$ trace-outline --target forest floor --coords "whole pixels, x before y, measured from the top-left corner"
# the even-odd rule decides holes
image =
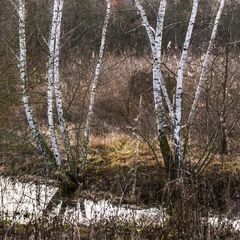
[[[91,139],[90,150],[81,195],[94,200],[103,198],[108,199],[117,204],[133,204],[145,207],[154,207],[165,206],[174,218],[163,227],[158,224],[138,226],[134,223],[112,222],[103,222],[98,225],[82,226],[76,227],[60,223],[52,224],[31,223],[26,226],[4,222],[0,222],[0,234],[11,229],[9,240],[13,236],[17,239],[30,239],[39,229],[43,238],[38,239],[160,239],[164,240],[170,239],[240,239],[239,234],[233,233],[227,228],[216,228],[212,227],[206,232],[207,225],[198,224],[200,217],[210,214],[223,214],[227,217],[240,216],[240,170],[238,158],[224,157],[225,161],[221,162],[221,157],[216,156],[213,162],[200,177],[188,177],[181,182],[169,182],[160,158],[158,163],[147,143],[132,138],[126,135],[116,135],[103,138],[95,137]],[[20,147],[17,151],[1,152],[0,175],[13,176],[23,181],[37,181],[42,178],[48,177],[54,180],[55,176],[47,176],[44,161],[28,147]],[[200,234],[198,238],[190,237],[196,234]],[[159,151],[156,146],[155,151],[159,157]],[[210,237],[206,238],[207,233]]]
[[[150,149],[147,143],[123,134],[116,134],[111,136],[101,137],[91,137],[89,156],[87,164],[86,164],[83,188],[91,192],[104,193],[124,203],[152,205],[156,205],[162,202],[168,180],[161,158],[157,160],[155,156],[160,156],[160,152],[156,144]],[[213,195],[223,201],[222,195],[227,196],[229,191],[231,191],[230,196],[234,193],[235,198],[240,200],[240,160],[236,157],[232,158],[226,155],[223,162],[221,156],[216,156],[210,165],[201,176],[197,177],[192,176],[186,178],[187,182],[201,185],[205,184],[207,188],[212,189]],[[36,181],[47,178],[51,179],[57,184],[56,178],[57,174],[50,175],[47,173],[44,160],[37,154],[33,150],[31,147],[23,146],[8,151],[2,152],[0,158],[0,175],[11,176],[16,177],[22,181]],[[155,150],[155,155],[152,150]]]

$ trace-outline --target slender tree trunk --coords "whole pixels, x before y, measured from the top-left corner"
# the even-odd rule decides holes
[[[155,63],[153,67],[153,89],[155,112],[156,112],[157,120],[158,140],[160,145],[162,156],[163,156],[164,164],[166,168],[167,172],[171,174],[172,157],[171,148],[170,148],[166,133],[165,127],[166,127],[165,123],[163,107],[163,101],[161,93],[160,85],[158,84],[159,82],[159,67],[160,66]]]
[[[186,62],[188,56],[190,43],[192,36],[193,29],[195,22],[198,10],[199,0],[194,0],[193,3],[191,15],[186,35],[182,53],[180,61],[178,67],[178,73],[176,91],[176,99],[175,114],[174,135],[174,158],[176,167],[179,171],[182,166],[183,165],[181,157],[181,151],[180,132],[181,128],[182,108],[182,101],[183,77],[184,69]]]
[[[161,0],[160,2],[159,11],[158,9],[157,24],[155,34],[155,39],[154,41],[155,45],[154,54],[153,54],[155,57],[155,61],[159,61],[155,64],[158,64],[159,66],[159,83],[157,84],[160,84],[163,97],[168,107],[170,118],[172,121],[173,124],[174,122],[173,123],[174,115],[174,109],[168,94],[164,79],[162,74],[160,66],[161,66],[161,61],[162,45],[163,29],[165,16],[167,3],[167,0]]]
[[[135,1],[137,7],[139,11],[150,42],[152,52],[153,62],[153,88],[154,104],[157,122],[158,138],[164,162],[165,167],[171,178],[175,178],[173,173],[172,164],[172,155],[170,146],[167,137],[165,128],[166,126],[164,116],[164,110],[163,99],[166,101],[170,115],[171,120],[173,121],[174,112],[172,104],[170,100],[160,68],[161,60],[162,36],[163,27],[167,0],[161,0],[160,3],[157,21],[157,27],[155,33],[155,37],[152,29],[150,25],[144,9],[139,0]]]
[[[196,114],[199,101],[205,85],[205,79],[210,59],[210,56],[212,52],[214,45],[220,20],[223,10],[225,4],[225,0],[221,0],[220,4],[215,20],[210,40],[206,54],[204,58],[203,64],[202,66],[200,78],[195,95],[193,103],[191,109],[188,119],[185,131],[184,146],[183,158],[185,159],[186,158],[187,148],[189,137],[190,130],[193,122],[193,120]]]
[[[48,121],[49,129],[51,137],[51,145],[54,156],[55,157],[57,166],[60,167],[61,165],[61,158],[57,140],[55,128],[54,124],[53,105],[54,84],[54,73],[55,53],[55,44],[57,32],[57,27],[59,11],[60,4],[59,0],[54,0],[53,12],[51,29],[49,43],[49,50],[48,71],[48,88],[47,92],[48,100]]]
[[[40,132],[36,122],[33,116],[32,108],[30,104],[29,97],[27,90],[27,77],[26,70],[27,66],[26,62],[27,56],[26,43],[25,22],[26,17],[25,8],[25,0],[19,0],[19,6],[18,10],[19,22],[19,63],[20,75],[22,94],[22,99],[24,106],[25,112],[29,127],[30,127],[34,141],[36,142],[38,152],[41,154],[50,161],[53,157],[45,142],[43,137]]]
[[[166,8],[166,0],[161,0],[158,14],[157,23],[157,27],[155,33],[155,37],[154,34],[153,30],[154,31],[149,23],[149,22],[144,9],[139,0],[136,0],[136,5],[140,13],[145,28],[150,42],[153,58],[154,64],[158,65],[158,76],[159,74],[158,81],[155,83],[161,86],[157,87],[160,88],[163,95],[164,99],[167,104],[170,115],[171,120],[173,120],[174,112],[174,110],[166,88],[165,82],[160,69],[161,58],[162,40],[162,33],[165,14]]]
[[[60,40],[61,32],[62,18],[63,10],[64,0],[60,0],[58,12],[58,16],[56,25],[57,25],[56,29],[55,42],[55,51],[54,56],[55,54],[54,61],[54,87],[56,99],[56,107],[58,118],[58,120],[60,124],[60,128],[64,144],[64,147],[67,154],[67,158],[72,169],[74,166],[73,158],[71,150],[69,137],[66,129],[66,125],[63,112],[63,107],[61,94],[60,85],[59,63],[60,55]]]
[[[109,23],[109,21],[111,13],[111,0],[106,0],[106,4],[107,6],[106,13],[103,26],[102,33],[100,49],[97,63],[96,65],[94,78],[92,83],[89,107],[88,106],[88,110],[83,136],[83,151],[82,155],[81,168],[83,168],[87,159],[88,154],[89,136],[90,136],[91,124],[92,118],[94,113],[93,110],[95,102],[96,93],[99,79],[103,57],[105,48],[106,36]]]

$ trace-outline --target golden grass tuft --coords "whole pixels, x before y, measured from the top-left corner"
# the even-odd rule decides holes
[[[105,136],[91,136],[90,141],[89,161],[98,161],[101,159],[109,162],[111,166],[121,165],[126,166],[130,166],[135,165],[136,161],[151,164],[155,161],[153,154],[146,142],[140,140],[134,136],[123,134],[116,133],[112,133]]]

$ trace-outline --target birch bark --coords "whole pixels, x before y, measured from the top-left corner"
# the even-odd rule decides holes
[[[219,8],[217,13],[212,31],[211,36],[206,54],[203,62],[199,81],[195,95],[193,103],[191,109],[188,119],[186,129],[185,135],[184,150],[184,155],[183,153],[184,159],[186,154],[186,150],[189,138],[189,132],[193,122],[193,120],[196,114],[197,110],[197,106],[203,90],[204,88],[205,83],[206,79],[205,78],[207,71],[210,59],[210,56],[212,52],[218,29],[220,20],[225,4],[225,0],[221,0],[220,3]]]
[[[183,78],[183,74],[186,61],[188,56],[190,43],[192,36],[193,29],[195,22],[198,10],[199,0],[194,0],[193,3],[191,15],[185,39],[182,53],[181,58],[179,62],[178,69],[178,73],[176,91],[176,98],[175,102],[176,102],[175,110],[175,114],[174,135],[174,148],[175,164],[176,164],[178,169],[179,169],[181,164],[182,164],[181,154],[180,133],[181,126],[182,108],[182,96]]]
[[[155,110],[157,118],[157,125],[158,131],[163,130],[165,125],[164,123],[164,119],[163,104],[161,92],[161,84],[160,67],[161,47],[161,33],[158,33],[157,37],[156,38],[159,42],[158,43],[158,51],[157,51],[155,42],[155,38],[144,9],[139,0],[136,0],[136,5],[140,13],[141,17],[143,21],[143,24],[145,28],[150,42],[153,59],[153,91],[155,106]],[[160,30],[160,24],[158,24]]]
[[[95,100],[96,93],[99,79],[104,52],[105,48],[106,36],[109,23],[109,21],[111,13],[111,0],[106,0],[107,10],[106,8],[106,13],[103,26],[102,33],[100,49],[98,59],[95,70],[94,78],[92,84],[90,96],[90,101],[88,109],[84,131],[83,136],[83,155],[81,164],[82,166],[80,167],[83,167],[87,159],[88,152],[89,138],[91,127],[91,122],[93,115],[93,111]]]
[[[158,62],[159,68],[159,83],[157,84],[160,84],[162,92],[164,99],[166,102],[170,114],[170,118],[172,121],[173,124],[174,122],[173,123],[174,115],[174,111],[173,106],[169,97],[165,83],[161,70],[160,66],[161,64],[161,59],[162,43],[163,29],[165,16],[167,3],[167,0],[161,0],[160,2],[157,19],[157,24],[155,34],[155,54],[154,54],[156,59],[159,63]]]
[[[63,112],[63,106],[60,87],[60,75],[59,71],[60,53],[60,40],[61,34],[62,16],[63,12],[64,0],[59,0],[58,17],[57,17],[55,41],[54,62],[54,86],[56,101],[56,108],[57,112],[58,120],[60,124],[60,128],[64,144],[64,147],[67,154],[67,158],[71,166],[73,165],[73,159],[70,146],[70,142],[68,134],[66,129],[66,125]]]
[[[144,9],[142,5],[139,0],[136,0],[136,5],[140,13],[145,28],[150,42],[153,59],[155,67],[152,68],[157,68],[152,72],[158,72],[156,76],[158,77],[158,79],[155,77],[154,85],[156,86],[155,89],[160,89],[162,90],[154,95],[161,94],[162,91],[162,93],[165,101],[166,101],[170,115],[171,120],[173,121],[174,111],[173,107],[168,94],[163,76],[162,75],[160,67],[161,61],[162,36],[163,25],[165,16],[166,6],[166,0],[161,0],[157,18],[157,25],[155,33],[155,37],[151,26],[152,25],[150,25]],[[156,105],[156,100],[155,103]]]
[[[19,64],[18,64],[20,72],[20,76],[22,93],[22,99],[28,124],[31,130],[32,135],[34,140],[35,140],[37,147],[39,153],[49,160],[52,158],[51,154],[48,150],[47,146],[40,132],[36,122],[33,116],[32,108],[30,104],[28,92],[27,94],[27,82],[28,82],[26,74],[26,62],[27,56],[26,43],[25,22],[26,19],[25,0],[19,0],[18,17],[19,15]]]
[[[150,25],[144,9],[139,0],[136,0],[135,3],[139,11],[150,42],[153,60],[153,88],[154,104],[157,121],[158,138],[160,145],[161,150],[167,172],[171,174],[172,156],[171,150],[168,141],[165,129],[166,126],[164,116],[163,97],[165,101],[166,101],[170,115],[171,120],[173,121],[174,111],[172,104],[169,97],[161,71],[160,67],[161,61],[162,35],[162,34],[167,1],[165,0],[161,0],[160,3],[157,19],[157,25],[155,33],[155,37]]]
[[[55,128],[54,123],[53,110],[53,106],[54,74],[55,50],[55,44],[57,32],[57,26],[59,11],[60,4],[59,0],[54,0],[53,12],[51,29],[49,43],[49,49],[48,70],[48,87],[47,91],[48,101],[48,120],[49,130],[51,138],[51,145],[57,166],[60,167],[61,165],[61,158],[57,140]]]

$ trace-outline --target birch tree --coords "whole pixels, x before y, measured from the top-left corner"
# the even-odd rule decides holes
[[[139,11],[150,42],[151,49],[153,61],[153,87],[154,105],[156,116],[157,122],[158,138],[164,162],[168,172],[172,172],[171,168],[172,164],[172,155],[168,139],[167,138],[165,127],[166,127],[163,101],[165,100],[167,104],[170,117],[173,124],[174,110],[168,94],[162,73],[160,68],[161,60],[162,40],[162,36],[165,14],[166,10],[167,0],[161,0],[160,2],[159,9],[157,17],[157,24],[155,32],[149,23],[147,16],[143,7],[140,1],[136,0],[136,5]]]
[[[173,178],[179,177],[184,167],[181,144],[182,110],[183,80],[184,70],[188,56],[193,30],[197,15],[200,0],[193,0],[192,8],[182,52],[178,65],[177,74],[175,105],[174,108],[169,98],[167,90],[164,81],[160,66],[161,64],[161,51],[164,19],[166,8],[167,0],[160,0],[160,4],[157,19],[157,26],[155,31],[150,25],[144,9],[140,1],[141,0],[136,0],[136,5],[139,11],[150,42],[153,60],[153,93],[155,105],[155,110],[157,118],[157,126],[159,134],[159,139],[161,150],[166,168],[171,172]],[[205,56],[200,79],[195,98],[189,117],[187,125],[187,135],[185,135],[185,139],[187,139],[190,126],[192,125],[192,121],[195,114],[197,106],[204,83],[204,78],[208,64],[210,52],[211,53],[216,36],[217,29],[225,1],[221,0],[218,12],[207,52]],[[166,133],[164,128],[166,127],[165,118],[166,114],[163,103],[165,101],[168,107],[168,111],[173,127],[172,137],[174,141],[173,154],[167,139]],[[165,155],[167,151],[167,158]]]
[[[57,140],[56,132],[54,122],[53,106],[54,98],[54,74],[57,74],[59,76],[58,68],[59,58],[60,57],[56,57],[56,48],[55,50],[57,35],[58,35],[57,31],[59,30],[60,32],[61,17],[62,11],[61,6],[61,2],[63,5],[63,2],[58,0],[54,0],[51,29],[49,41],[49,50],[48,71],[48,85],[47,94],[48,98],[47,102],[48,108],[48,125],[51,138],[51,146],[56,162],[57,166],[61,167],[61,157]],[[59,81],[57,79],[55,86],[56,84],[56,88],[58,88],[57,82]],[[60,38],[60,34],[59,32],[59,36]]]
[[[59,0],[59,4],[57,21],[56,26],[55,44],[54,57],[54,86],[56,101],[56,108],[57,112],[58,120],[60,124],[60,128],[64,144],[64,148],[67,154],[67,158],[71,166],[73,166],[73,158],[71,150],[69,137],[66,129],[66,125],[63,112],[63,106],[61,94],[60,83],[59,65],[60,53],[60,42],[61,34],[62,16],[63,12],[64,0]]]
[[[103,26],[102,32],[101,41],[98,59],[96,65],[94,77],[91,88],[90,97],[87,116],[83,135],[83,149],[82,156],[81,167],[83,167],[87,159],[88,152],[89,138],[91,127],[91,123],[94,112],[94,106],[97,89],[101,68],[105,48],[106,36],[110,18],[111,12],[111,0],[106,0],[106,13]]]
[[[69,141],[66,130],[65,125],[65,121],[63,117],[63,110],[60,89],[59,63],[60,45],[60,39],[62,15],[64,0],[54,0],[52,22],[49,43],[48,45],[49,49],[48,74],[48,119],[49,129],[51,137],[51,145],[53,154],[49,151],[46,144],[43,139],[33,118],[32,114],[32,110],[29,101],[29,96],[27,95],[26,84],[26,47],[25,24],[25,1],[19,0],[19,32],[20,54],[19,61],[20,73],[20,77],[22,82],[23,100],[27,118],[32,132],[33,138],[36,140],[39,151],[44,155],[51,155],[47,157],[50,159],[55,159],[57,165],[60,166],[61,164],[61,158],[54,125],[54,117],[53,110],[54,94],[55,92],[56,100],[56,104],[59,122],[62,135],[64,142],[64,146],[67,153],[67,157],[72,164],[73,161]]]
[[[174,148],[175,164],[177,164],[177,168],[179,169],[180,168],[180,164],[182,164],[181,153],[180,131],[181,129],[182,107],[182,103],[183,81],[183,77],[184,69],[188,55],[189,51],[189,48],[192,36],[193,29],[195,22],[198,10],[199,2],[201,0],[194,0],[193,3],[191,15],[188,27],[181,57],[178,67],[178,72],[176,90],[176,99],[175,114],[174,135]]]
[[[29,95],[27,89],[28,82],[27,75],[27,66],[26,61],[27,57],[26,40],[26,27],[25,25],[26,17],[25,0],[19,0],[18,3],[18,8],[17,8],[17,4],[16,6],[13,1],[11,1],[17,9],[18,9],[19,27],[19,53],[18,64],[20,72],[20,76],[22,93],[22,99],[25,112],[29,127],[31,131],[33,138],[36,143],[38,152],[43,155],[43,156],[49,160],[53,159],[52,158],[52,155],[47,146],[46,142],[45,142],[43,137],[39,130],[39,128],[34,118],[32,108],[30,104],[30,100]]]
[[[162,90],[163,95],[168,107],[168,109],[170,113],[170,117],[173,117],[173,107],[168,94],[165,83],[164,79],[160,70],[161,57],[162,39],[162,32],[164,20],[166,9],[167,0],[161,0],[157,17],[157,24],[156,31],[153,29],[149,23],[147,16],[143,7],[140,1],[136,0],[136,5],[139,11],[143,21],[143,24],[145,28],[150,42],[153,60],[153,70],[155,70],[157,78],[154,84],[159,86],[156,88],[161,88]]]
[[[191,109],[188,119],[186,128],[185,133],[184,151],[183,155],[184,159],[186,157],[187,143],[188,145],[189,135],[190,129],[193,123],[193,121],[197,111],[197,107],[202,93],[204,89],[206,78],[206,72],[207,74],[211,54],[214,47],[214,45],[220,21],[221,16],[225,5],[225,0],[221,0],[220,3],[219,7],[215,20],[210,39],[207,51],[204,58],[202,66],[201,71],[199,82],[196,91],[193,103]]]
[[[60,153],[60,146],[57,137],[54,119],[55,111],[55,103],[56,105],[56,111],[58,120],[60,124],[60,129],[68,162],[70,169],[70,173],[68,170],[61,172],[61,176],[59,176],[62,181],[64,186],[70,189],[76,189],[79,185],[79,170],[77,162],[80,161],[82,168],[87,158],[89,138],[91,127],[91,123],[97,88],[105,49],[106,36],[111,12],[111,0],[106,0],[106,13],[103,26],[99,54],[95,70],[94,78],[92,84],[88,112],[84,132],[83,143],[84,149],[83,147],[82,159],[74,159],[71,150],[70,143],[63,111],[63,103],[61,95],[60,80],[60,47],[62,19],[64,0],[54,0],[53,6],[51,26],[49,40],[47,44],[48,46],[49,54],[47,68],[48,83],[47,86],[47,109],[48,125],[50,136],[51,149],[49,149],[40,132],[36,122],[34,119],[27,89],[27,75],[26,70],[27,62],[27,56],[25,26],[26,13],[25,10],[25,0],[18,0],[18,4],[15,4],[13,0],[8,0],[12,2],[18,13],[19,21],[19,52],[18,63],[20,71],[20,75],[22,94],[22,99],[28,123],[32,133],[33,138],[36,143],[39,154],[40,153],[49,160],[53,160],[58,168],[62,166],[62,157]]]

